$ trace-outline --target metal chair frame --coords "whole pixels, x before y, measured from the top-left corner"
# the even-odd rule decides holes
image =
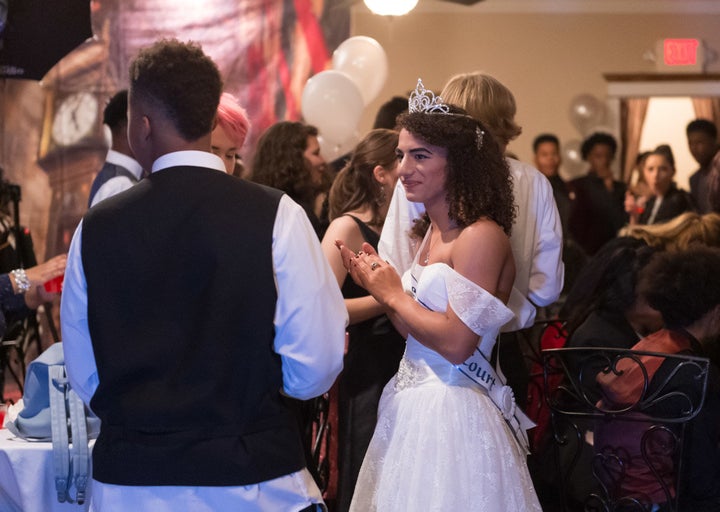
[[[575,471],[587,438],[586,426],[603,422],[625,422],[639,429],[645,428],[640,439],[639,453],[665,495],[664,510],[678,511],[681,504],[682,490],[683,449],[690,424],[703,407],[707,390],[709,359],[686,355],[594,347],[549,349],[543,351],[543,364],[546,402],[550,408],[558,468],[560,492],[565,510],[570,510],[566,489],[569,476]],[[592,492],[584,498],[583,507],[585,511],[627,512],[631,511],[646,512],[654,505],[637,496],[623,494],[622,483],[629,466],[629,455],[615,445],[599,446],[595,443],[592,461],[592,474],[599,488],[599,492]],[[634,398],[627,403],[613,403],[595,379],[599,375],[622,377],[634,367],[641,379]],[[654,379],[642,361],[660,357],[661,364],[668,364],[662,378]],[[673,486],[669,486],[657,461],[672,460],[671,475]],[[560,467],[561,448],[569,449],[570,461],[565,467]],[[562,383],[554,388],[548,385],[549,379],[562,374]]]

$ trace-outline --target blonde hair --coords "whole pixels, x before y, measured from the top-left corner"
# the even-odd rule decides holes
[[[643,240],[650,246],[669,251],[681,251],[697,245],[703,245],[711,247],[720,247],[720,214],[710,213],[702,215],[695,212],[686,212],[665,223],[650,225],[642,225],[628,226],[620,231],[619,236],[627,236]]]
[[[519,136],[522,130],[520,126],[515,123],[516,105],[514,97],[510,90],[492,76],[476,71],[476,72],[454,75],[447,83],[442,91],[441,96],[445,103],[452,104],[462,108],[470,115],[483,124],[493,135],[501,146],[505,146],[512,140]]]

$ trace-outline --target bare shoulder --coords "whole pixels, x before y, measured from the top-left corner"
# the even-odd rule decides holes
[[[364,240],[357,224],[350,216],[343,215],[334,219],[329,225],[324,236],[323,241],[328,241],[333,245],[335,240],[342,240],[346,243],[347,247],[354,251],[358,251]]]
[[[482,247],[491,248],[495,250],[510,249],[510,243],[509,238],[498,224],[489,219],[480,219],[462,230],[456,241],[457,249],[462,250],[470,249],[476,251]]]
[[[454,244],[452,252],[452,265],[457,272],[476,283],[492,294],[498,294],[498,290],[506,288],[504,276],[510,276],[514,278],[512,250],[509,239],[501,227],[493,221],[488,219],[481,219],[463,229]]]

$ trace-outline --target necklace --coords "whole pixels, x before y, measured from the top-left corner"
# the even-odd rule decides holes
[[[437,238],[434,241],[432,238],[433,234],[432,230],[430,236],[430,241],[428,249],[425,257],[423,261],[423,265],[427,265],[429,262],[431,253],[433,248],[436,244],[438,239],[442,240],[443,232],[439,230]],[[456,230],[459,229],[456,225],[452,224],[451,223],[451,226],[446,232],[447,235]],[[429,229],[433,230],[432,225]]]
[[[430,243],[425,257],[423,263],[423,265],[427,265],[429,261],[432,248],[435,244],[437,240],[432,240],[432,232],[431,234]],[[443,237],[441,233],[438,237],[439,238]]]

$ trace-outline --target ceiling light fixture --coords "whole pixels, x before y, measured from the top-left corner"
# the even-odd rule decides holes
[[[418,0],[364,0],[365,5],[375,14],[387,16],[399,16],[407,14],[416,7]]]

